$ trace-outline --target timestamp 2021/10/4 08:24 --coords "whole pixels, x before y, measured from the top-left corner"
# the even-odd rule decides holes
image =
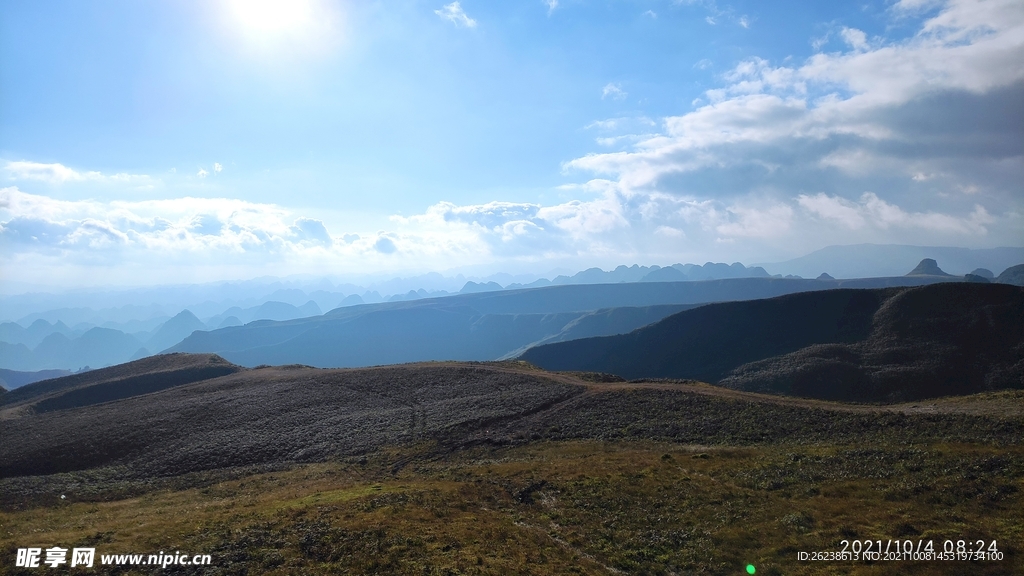
[[[1000,551],[996,540],[942,540],[941,547],[937,547],[934,540],[841,540],[839,550],[827,551],[797,552],[798,560],[803,561],[928,561],[1001,561],[1004,553]]]

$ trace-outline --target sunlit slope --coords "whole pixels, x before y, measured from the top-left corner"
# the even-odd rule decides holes
[[[757,301],[712,304],[677,314],[626,335],[576,340],[534,348],[523,354],[521,358],[546,369],[608,372],[629,378],[661,377],[698,379],[739,389],[848,400],[893,401],[1010,388],[1024,388],[1024,288],[992,284],[942,283],[923,287],[864,290],[839,290],[797,294]]]

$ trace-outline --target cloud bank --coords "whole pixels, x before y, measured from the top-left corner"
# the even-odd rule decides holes
[[[128,173],[104,174],[98,171],[88,171],[84,172],[73,169],[58,163],[42,163],[27,161],[7,161],[1,170],[11,179],[17,181],[37,181],[57,185],[69,182],[87,182],[133,184],[140,186],[152,186],[155,180],[147,175],[130,174]]]
[[[618,151],[592,154],[564,163],[569,173],[596,174],[612,182],[625,198],[666,199],[689,206],[685,214],[703,213],[696,218],[676,220],[688,234],[695,225],[718,232],[717,242],[731,242],[740,237],[789,239],[819,247],[822,241],[845,243],[857,241],[962,244],[994,243],[1019,244],[1022,236],[1020,182],[1024,177],[1024,156],[1020,128],[1024,123],[1024,4],[1010,0],[955,0],[923,6],[937,9],[910,38],[891,43],[848,27],[840,29],[841,50],[817,53],[796,66],[781,66],[757,57],[744,60],[720,76],[722,85],[707,91],[691,112],[663,119],[659,133],[603,135],[599,144],[629,144]],[[892,6],[893,18],[907,18],[923,10],[921,2],[904,1]],[[838,224],[842,234],[819,226]]]
[[[766,183],[789,187],[817,185],[852,190],[870,183],[869,176],[883,177],[889,190],[900,186],[910,191],[914,176],[931,173],[949,190],[974,185],[1005,196],[1011,182],[1021,176],[1020,128],[1024,115],[1024,4],[1011,0],[951,0],[909,40],[891,43],[868,39],[862,31],[844,28],[845,51],[816,54],[797,67],[778,66],[757,57],[743,61],[722,76],[725,85],[706,91],[705,98],[693,112],[664,119],[663,132],[636,143],[633,149],[614,153],[594,154],[568,162],[565,167],[614,177],[631,190],[655,189],[686,193],[725,194],[741,192]],[[700,189],[698,175],[704,178],[734,176],[727,189]],[[919,3],[902,1],[892,8],[899,13],[914,10]]]

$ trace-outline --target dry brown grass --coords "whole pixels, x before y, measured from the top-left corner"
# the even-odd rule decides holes
[[[0,514],[1,570],[11,569],[15,547],[95,545],[100,553],[153,553],[170,550],[214,554],[212,573],[546,574],[671,573],[738,574],[748,562],[758,565],[758,574],[815,574],[829,572],[855,574],[1010,574],[1021,570],[1023,449],[965,444],[876,447],[838,445],[720,448],[659,442],[540,442],[516,448],[471,450],[446,457],[418,457],[432,453],[429,446],[380,452],[366,460],[307,465],[186,490],[155,492],[127,500],[49,506]],[[836,550],[842,538],[887,539],[913,539],[997,539],[1008,559],[998,563],[798,563],[796,551]]]

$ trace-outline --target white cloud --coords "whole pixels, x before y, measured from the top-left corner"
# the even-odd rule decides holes
[[[304,217],[296,218],[294,223],[290,228],[292,235],[301,242],[306,242],[312,244],[318,244],[326,246],[332,246],[333,240],[323,222],[317,219]]]
[[[543,0],[545,5],[547,5],[548,9],[548,15],[550,16],[553,11],[559,6],[559,0]]]
[[[221,164],[215,162],[213,165],[213,169],[214,173],[219,173],[221,172],[223,168]]]
[[[830,40],[831,33],[827,33],[819,37],[812,38],[810,41],[812,48],[816,51],[818,51],[826,45]]]
[[[988,231],[986,226],[996,221],[983,206],[975,205],[971,213],[960,217],[934,212],[909,212],[880,198],[875,193],[867,192],[862,195],[859,202],[855,202],[822,193],[813,196],[805,195],[798,196],[797,201],[800,206],[815,216],[841,225],[848,229],[857,230],[868,226],[878,229],[900,228],[907,229],[921,229],[959,235],[985,235]]]
[[[864,50],[868,48],[867,38],[865,33],[858,29],[843,27],[840,33],[845,43],[855,50],[860,51]]]
[[[942,0],[898,0],[894,6],[895,10],[906,12],[914,12],[933,7],[942,4]]]
[[[647,129],[656,125],[653,120],[645,116],[620,116],[622,117],[611,118],[603,120],[596,120],[585,126],[584,129],[596,129],[602,131],[631,130],[634,129]]]
[[[598,179],[564,188],[563,193],[578,193],[586,197],[550,204],[502,202],[468,205],[440,202],[413,216],[392,216],[386,229],[361,230],[332,235],[324,222],[279,206],[225,198],[185,198],[127,202],[67,201],[26,193],[12,187],[0,189],[0,270],[31,270],[39,279],[72,273],[125,281],[177,281],[206,269],[207,279],[223,279],[230,269],[242,277],[273,273],[370,272],[401,269],[437,269],[484,264],[506,269],[514,263],[579,266],[581,261],[602,265],[720,260],[752,262],[770,249],[805,253],[811,246],[858,241],[914,243],[924,238],[954,236],[968,244],[995,229],[1024,228],[1019,217],[993,216],[980,203],[965,213],[909,210],[869,192],[852,201],[825,192],[780,198],[758,193],[730,199],[712,199],[653,191],[626,190],[621,183]]]
[[[208,174],[208,173],[205,169],[200,167],[196,175],[200,178],[205,178]]]
[[[458,26],[464,26],[470,28],[476,27],[477,22],[466,14],[462,8],[459,1],[455,1],[442,7],[442,8],[434,11],[438,16],[451,22]]]
[[[710,25],[716,25],[722,22],[733,22],[744,28],[749,28],[752,23],[752,19],[747,15],[737,15],[736,11],[730,6],[720,7],[715,0],[674,0],[672,4],[681,5],[693,5],[700,6],[708,13],[704,20]]]
[[[35,226],[51,231],[47,246],[32,241],[41,248],[56,250],[73,250],[81,246],[83,240],[89,240],[91,249],[97,247],[93,239],[101,235],[125,247],[143,250],[200,252],[210,250],[244,251],[255,248],[285,248],[306,238],[296,238],[296,230],[310,229],[303,219],[295,222],[296,229],[288,224],[289,211],[276,206],[222,198],[183,198],[163,200],[101,202],[92,200],[66,201],[23,192],[14,187],[0,189],[0,214],[8,217],[0,223],[4,240],[19,243],[32,240],[23,234],[14,234],[9,222],[35,222]]]
[[[373,245],[374,250],[382,254],[392,254],[397,251],[397,247],[392,239],[382,233],[382,235],[377,238]]]
[[[123,173],[109,174],[104,174],[98,171],[80,171],[70,168],[59,163],[42,163],[27,161],[7,161],[2,169],[11,180],[32,180],[45,182],[51,184],[61,184],[72,182],[120,183],[140,185],[152,185],[154,181],[149,175]]]
[[[937,13],[921,23],[918,33],[902,41],[869,40],[861,30],[842,29],[849,51],[816,54],[797,66],[778,66],[753,56],[722,75],[723,86],[705,91],[707,104],[695,99],[693,112],[664,119],[665,132],[638,140],[630,151],[592,154],[565,163],[566,167],[614,177],[626,188],[657,187],[686,174],[736,173],[738,166],[761,167],[762,171],[752,170],[746,185],[728,193],[744,193],[762,185],[765,172],[801,181],[831,177],[837,186],[845,186],[843,178],[890,178],[901,173],[908,184],[915,174],[946,173],[946,188],[955,189],[984,177],[1001,181],[985,187],[1005,200],[1014,195],[1010,183],[1024,177],[1018,137],[1009,126],[1022,120],[1013,101],[1024,97],[1024,4],[1014,0],[948,0]],[[821,173],[835,168],[843,174]]]
[[[657,19],[658,15],[652,10],[648,10],[643,13],[643,15],[648,17],[652,19]]]
[[[725,237],[760,238],[771,238],[783,236],[791,229],[793,217],[793,209],[784,203],[766,207],[733,206],[726,210],[733,216],[729,221],[719,225],[715,228],[718,233]]]
[[[686,234],[683,230],[669,226],[659,226],[654,229],[654,234],[660,236],[673,239],[685,238]]]
[[[616,83],[609,83],[602,88],[602,99],[611,98],[615,100],[624,100],[629,94],[623,91],[620,84]]]
[[[814,196],[804,195],[798,195],[798,204],[807,211],[817,216],[837,223],[852,231],[865,227],[866,221],[860,205],[842,198],[820,193]]]

